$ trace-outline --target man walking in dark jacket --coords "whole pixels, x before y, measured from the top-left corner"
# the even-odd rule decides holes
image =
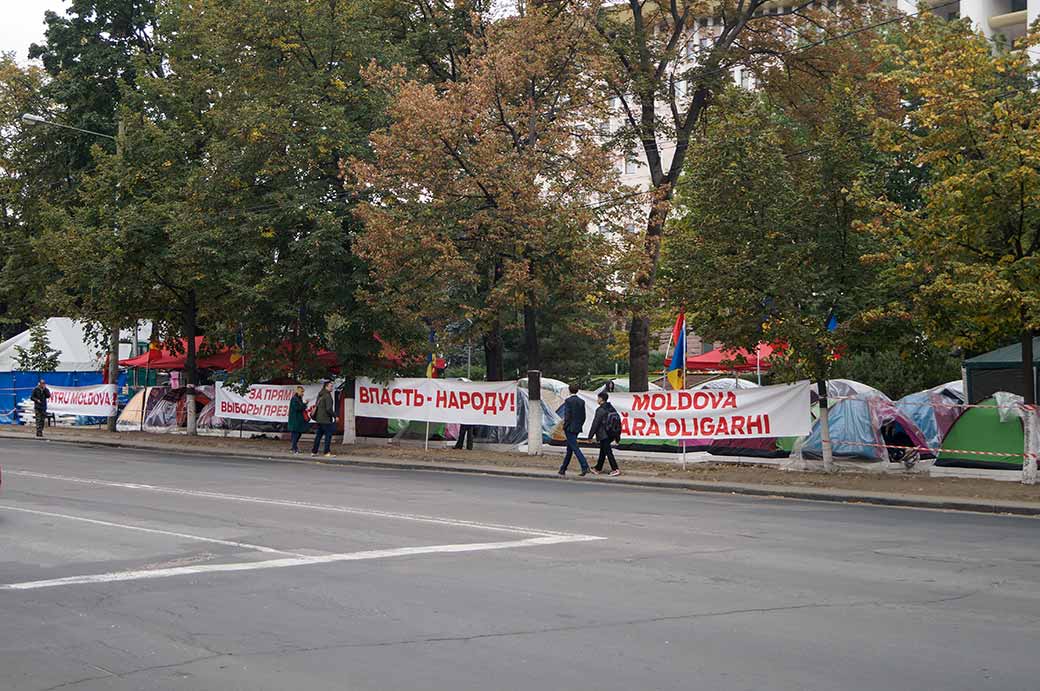
[[[51,394],[45,381],[42,378],[32,392],[30,397],[34,404],[36,436],[42,438],[45,420],[47,415],[48,400]]]
[[[585,457],[578,445],[578,438],[582,431],[586,417],[584,401],[577,394],[580,388],[575,384],[571,384],[569,388],[571,396],[567,398],[564,404],[564,417],[563,428],[566,440],[566,453],[561,467],[558,472],[559,476],[564,476],[570,462],[572,455],[577,457],[581,468],[580,476],[584,476],[589,473],[589,466]]]
[[[603,469],[605,460],[609,460],[611,468],[610,476],[616,476],[620,474],[611,446],[614,442],[619,441],[616,430],[620,428],[620,417],[616,410],[609,401],[609,395],[605,390],[598,394],[599,407],[597,409],[589,434],[589,440],[595,438],[599,444],[599,455],[592,473],[599,474]]]
[[[316,457],[323,435],[324,437],[324,457],[332,457],[331,448],[332,437],[335,432],[335,403],[332,392],[333,388],[333,382],[327,380],[318,396],[313,415],[313,419],[317,427],[311,455]]]

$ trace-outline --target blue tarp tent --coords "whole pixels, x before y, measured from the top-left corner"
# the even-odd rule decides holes
[[[849,380],[836,379],[827,381],[828,398],[830,403],[829,426],[834,457],[839,457],[888,462],[890,454],[885,444],[902,446],[923,446],[925,440],[916,424],[886,396],[878,390],[863,384]],[[820,424],[818,419],[801,448],[801,455],[810,458],[821,458],[822,450]]]
[[[41,373],[17,371],[0,373],[0,424],[18,424],[17,409],[20,402],[29,397],[33,389],[42,377],[49,385],[67,387],[97,385],[103,383],[103,374],[99,372],[55,372]],[[120,384],[125,383],[125,375],[121,374]]]
[[[907,395],[897,401],[896,406],[915,423],[921,432],[928,447],[938,452],[946,435],[963,410],[965,399],[962,381],[954,381],[927,390]]]

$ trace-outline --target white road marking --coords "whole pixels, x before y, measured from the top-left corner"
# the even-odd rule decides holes
[[[125,483],[16,470],[4,470],[5,476],[16,476],[61,481],[81,484],[119,488],[212,499],[253,503],[334,512],[371,517],[402,520],[484,530],[550,537],[589,538],[593,536],[546,530],[421,515],[391,512],[369,509],[248,496],[135,483]]]
[[[196,535],[132,525],[112,522],[71,515],[0,504],[0,510],[6,510],[76,521],[98,525],[183,538],[198,541],[219,544],[267,553],[284,554],[302,557],[299,553],[262,546],[253,544],[207,537]]]
[[[359,552],[279,559],[257,562],[200,565],[148,570],[124,571],[0,585],[0,590],[28,590],[79,584],[94,584],[212,573],[259,570],[319,564],[433,554],[473,552],[588,541],[606,539],[592,536],[543,536],[527,539],[501,542],[450,544],[363,551]]]

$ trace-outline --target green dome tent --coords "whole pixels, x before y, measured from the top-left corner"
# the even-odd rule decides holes
[[[943,467],[955,467],[1018,470],[1022,470],[1024,447],[1024,433],[1021,419],[1015,416],[1005,422],[1001,421],[995,398],[990,397],[980,402],[980,407],[967,408],[957,419],[942,443],[942,447],[935,465]]]

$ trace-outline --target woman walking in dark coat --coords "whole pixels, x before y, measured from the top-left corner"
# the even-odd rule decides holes
[[[291,454],[299,454],[298,443],[303,433],[307,432],[308,422],[306,418],[306,403],[303,398],[305,391],[302,386],[297,386],[295,392],[290,401],[289,407],[288,426],[291,437]]]

